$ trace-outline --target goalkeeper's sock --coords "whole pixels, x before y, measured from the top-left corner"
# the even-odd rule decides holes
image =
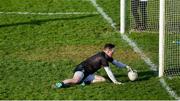
[[[70,85],[68,84],[64,84],[64,82],[58,82],[54,84],[50,87],[54,89],[65,88],[70,87]]]
[[[62,88],[66,88],[70,86],[69,84],[65,84],[64,82],[61,82],[62,86]]]

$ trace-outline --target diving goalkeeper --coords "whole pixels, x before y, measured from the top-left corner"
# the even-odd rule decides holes
[[[74,75],[71,79],[67,79],[61,82],[58,82],[52,85],[52,88],[63,88],[68,87],[75,84],[87,83],[91,83],[104,82],[105,80],[105,78],[101,76],[93,74],[101,68],[103,67],[105,70],[107,74],[111,81],[115,84],[122,84],[121,82],[117,81],[111,70],[109,66],[109,62],[118,67],[119,68],[127,68],[129,71],[131,68],[129,66],[120,62],[119,62],[112,57],[114,52],[115,45],[111,44],[105,44],[104,48],[103,48],[102,52],[100,52],[88,58],[84,61],[79,64],[74,70]]]

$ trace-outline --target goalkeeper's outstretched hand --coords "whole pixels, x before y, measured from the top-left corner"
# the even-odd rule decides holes
[[[126,67],[128,71],[132,71],[132,68],[130,66],[126,66]]]
[[[124,84],[122,83],[117,81],[115,82],[113,83],[119,85]]]

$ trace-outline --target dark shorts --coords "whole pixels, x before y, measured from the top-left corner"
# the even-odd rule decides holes
[[[91,74],[89,73],[83,68],[86,68],[81,65],[79,65],[77,66],[76,67],[73,72],[74,73],[78,71],[80,71],[84,73],[84,76],[80,83],[81,83]]]

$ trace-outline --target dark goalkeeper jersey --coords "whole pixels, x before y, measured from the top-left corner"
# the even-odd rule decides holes
[[[88,58],[84,61],[79,64],[76,68],[75,71],[82,71],[89,74],[92,74],[98,70],[102,67],[104,67],[109,66],[108,62],[112,62],[113,60],[113,58],[112,58],[105,54],[107,53],[104,52],[100,52]]]

